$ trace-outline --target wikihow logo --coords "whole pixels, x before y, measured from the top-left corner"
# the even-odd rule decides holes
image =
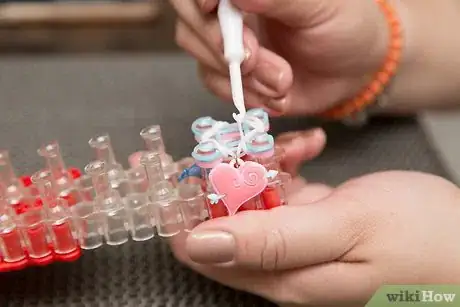
[[[443,286],[435,285],[431,286],[427,285],[419,286],[412,285],[408,286],[385,286],[378,290],[366,306],[367,307],[408,306],[447,307],[460,307],[460,286],[448,285]]]

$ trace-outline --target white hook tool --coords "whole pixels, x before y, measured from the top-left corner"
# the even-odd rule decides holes
[[[241,65],[245,58],[245,53],[243,39],[243,15],[240,10],[235,7],[231,2],[231,0],[220,0],[218,10],[218,17],[223,38],[224,48],[224,55],[229,65],[229,70],[233,100],[235,105],[239,112],[241,117],[245,117],[246,111],[244,104],[244,100],[242,80],[241,69]]]

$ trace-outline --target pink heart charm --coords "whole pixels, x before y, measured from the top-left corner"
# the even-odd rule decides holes
[[[242,205],[254,197],[260,194],[266,187],[268,183],[267,175],[267,171],[265,167],[255,162],[248,161],[236,168],[230,164],[222,163],[214,167],[211,171],[209,175],[210,182],[216,194],[224,196],[221,198],[227,208],[230,215],[234,215]]]

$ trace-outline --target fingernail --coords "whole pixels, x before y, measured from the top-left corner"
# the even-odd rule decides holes
[[[245,58],[244,60],[246,61],[251,57],[252,53],[250,49],[249,48],[245,48]]]
[[[299,133],[295,135],[294,136],[290,141],[291,146],[298,147],[303,145],[301,144],[305,144],[306,139],[311,139],[316,137],[322,133],[322,132],[321,128],[315,128],[310,130],[304,131],[299,131]]]
[[[213,264],[226,263],[232,261],[234,257],[235,245],[235,241],[233,237],[230,233],[218,231],[203,231],[205,232],[192,233],[187,239],[187,250],[190,258],[197,263],[206,264]]]
[[[283,72],[274,65],[267,62],[262,63],[258,64],[254,71],[254,75],[255,81],[266,87],[269,90],[277,92],[282,78],[283,78]]]
[[[287,111],[289,101],[287,97],[282,97],[284,98],[269,99],[265,100],[264,103],[266,106],[268,108],[277,113],[280,115],[286,112],[286,109]]]
[[[312,137],[318,135],[322,132],[321,128],[314,128],[309,130],[303,131],[302,130],[299,136],[308,137]]]
[[[324,132],[322,128],[314,128],[310,130],[305,132],[303,136],[304,138],[308,138],[317,139],[324,136]]]
[[[322,133],[324,133],[322,128],[316,128],[312,129],[309,133],[312,135],[310,136],[319,136],[324,134]]]

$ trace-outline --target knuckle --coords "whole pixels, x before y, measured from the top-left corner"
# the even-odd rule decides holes
[[[281,269],[283,265],[286,261],[287,248],[286,243],[286,238],[285,231],[281,228],[277,228],[273,229],[268,229],[265,233],[263,244],[260,256],[260,265],[263,270],[274,271]]]

